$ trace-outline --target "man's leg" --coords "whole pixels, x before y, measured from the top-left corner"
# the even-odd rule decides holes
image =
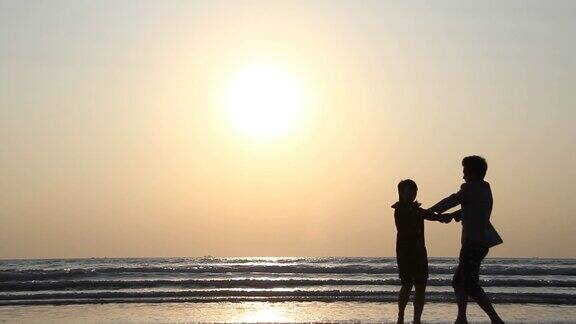
[[[488,252],[488,248],[478,247],[473,247],[470,252],[470,271],[467,275],[467,292],[477,303],[490,318],[492,323],[504,323],[495,310],[492,305],[489,298],[479,284],[479,275],[481,263],[487,254]]]
[[[455,322],[457,324],[467,324],[467,317],[466,313],[467,309],[467,297],[466,292],[460,289],[455,289],[456,301],[457,299],[458,313],[457,318]]]
[[[470,294],[470,295],[484,311],[490,318],[492,323],[504,323],[502,319],[499,316],[496,311],[493,307],[488,297],[484,291],[479,287],[480,289]]]
[[[421,323],[421,316],[422,314],[425,301],[425,296],[426,284],[416,284],[415,287],[414,311],[414,324],[418,324]]]
[[[403,283],[399,293],[398,300],[398,319],[397,323],[402,324],[404,320],[404,315],[405,309],[409,300],[410,293],[412,289],[412,284],[410,283]]]
[[[463,273],[464,268],[462,264],[462,251],[461,256],[459,264],[455,272],[453,279],[453,286],[457,303],[458,309],[458,314],[455,323],[460,324],[467,324],[467,317],[466,313],[467,309],[467,297],[464,280]]]

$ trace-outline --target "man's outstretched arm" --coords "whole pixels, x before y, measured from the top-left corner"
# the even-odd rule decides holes
[[[439,202],[428,209],[430,211],[438,213],[444,213],[445,211],[450,209],[462,203],[462,199],[464,186],[463,184],[458,192],[451,195],[445,198]]]

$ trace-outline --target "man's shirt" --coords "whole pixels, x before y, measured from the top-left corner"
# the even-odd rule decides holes
[[[442,213],[451,208],[461,204],[461,211],[462,229],[461,240],[462,244],[468,243],[486,245],[491,245],[490,231],[494,229],[490,223],[490,218],[493,205],[493,199],[489,182],[481,180],[479,181],[472,181],[462,184],[459,191],[442,200],[430,208],[431,211]]]

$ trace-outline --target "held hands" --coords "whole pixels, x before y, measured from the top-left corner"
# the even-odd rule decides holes
[[[459,211],[452,212],[450,215],[456,222],[460,222],[462,218],[462,215],[461,210],[457,210]]]
[[[452,215],[448,214],[438,214],[439,217],[439,221],[443,223],[449,223],[451,222],[453,218]]]
[[[435,211],[432,209],[428,209],[427,212],[436,216],[436,220],[437,220],[443,223],[449,223],[454,219],[459,222],[459,218],[456,218],[460,215],[459,214],[458,212],[443,214],[444,213],[439,213]]]
[[[456,212],[445,214],[437,214],[438,218],[439,216],[439,221],[443,223],[449,223],[453,220],[457,221],[455,222],[460,222],[461,220],[461,211],[456,211]]]

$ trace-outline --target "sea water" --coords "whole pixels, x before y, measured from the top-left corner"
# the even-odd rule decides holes
[[[396,313],[395,303],[399,286],[395,258],[301,257],[276,257],[230,258],[203,257],[199,258],[156,258],[9,260],[0,261],[0,320],[16,321],[26,318],[28,322],[37,319],[61,321],[83,319],[87,321],[203,321],[207,322],[382,321],[393,321]],[[516,322],[543,321],[576,322],[576,259],[504,259],[488,258],[483,264],[481,272],[482,285],[504,317]],[[431,258],[424,320],[446,322],[453,320],[456,310],[451,284],[451,279],[457,260],[453,258]],[[477,308],[471,307],[471,320],[487,320]]]

